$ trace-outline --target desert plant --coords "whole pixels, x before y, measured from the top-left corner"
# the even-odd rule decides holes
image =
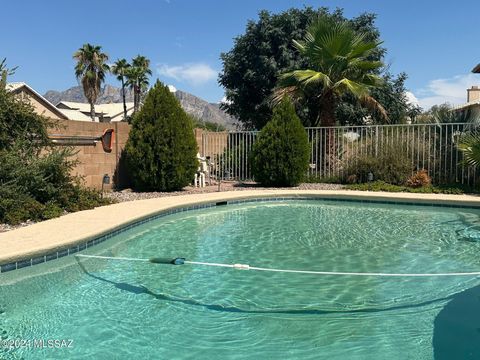
[[[182,108],[178,101],[165,85],[158,81],[148,93],[144,104],[139,112],[132,118],[132,128],[125,148],[126,154],[127,167],[134,186],[137,190],[146,191],[170,191],[179,190],[191,183],[198,166],[196,157],[197,147],[194,135],[192,121]]]
[[[260,132],[258,138],[253,147],[253,160],[252,169],[255,180],[266,186],[294,186],[298,184],[305,178],[308,167],[309,155],[308,138],[299,118],[296,114],[294,107],[288,98],[284,98],[282,101],[274,110],[272,118]]]
[[[351,190],[368,191],[402,192],[421,193],[449,194],[479,193],[478,191],[471,187],[459,184],[431,186],[433,185],[426,186],[417,188],[413,188],[409,187],[389,184],[383,181],[376,181],[371,183],[365,184],[354,184],[346,185],[345,189]]]
[[[423,169],[418,171],[409,177],[406,182],[406,185],[413,188],[417,188],[421,187],[430,186],[431,184],[431,179],[429,175],[428,174],[427,170]]]
[[[412,173],[413,169],[412,162],[406,154],[406,146],[410,145],[400,142],[392,142],[384,144],[378,151],[377,157],[371,154],[363,155],[359,155],[349,160],[349,163],[344,174],[346,180],[354,179],[361,183],[367,182],[371,172],[375,180],[383,181],[390,184],[399,185],[403,185]]]

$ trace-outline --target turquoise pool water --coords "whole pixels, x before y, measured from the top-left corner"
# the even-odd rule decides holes
[[[0,359],[361,359],[449,359],[478,358],[480,351],[480,277],[429,278],[388,278],[291,274],[234,270],[187,265],[178,266],[90,259],[68,257],[37,266],[0,275],[0,348]],[[184,257],[189,260],[225,263],[246,263],[252,266],[325,271],[413,273],[480,271],[480,214],[479,210],[324,201],[280,201],[238,204],[170,215],[129,230],[85,252],[89,254],[122,257]],[[29,341],[8,349],[13,339]]]

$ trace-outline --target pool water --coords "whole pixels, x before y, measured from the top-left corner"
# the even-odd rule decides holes
[[[0,359],[356,359],[449,359],[478,358],[480,354],[480,277],[396,278],[334,276],[246,271],[190,265],[179,266],[70,257],[0,275],[0,337],[4,340],[0,350]],[[182,257],[195,261],[248,264],[252,266],[304,270],[355,272],[420,273],[480,271],[480,211],[473,209],[308,200],[304,201],[254,202],[192,211],[170,215],[126,231],[82,253],[105,256],[146,258],[157,257]],[[15,348],[4,346],[13,339],[32,341]]]

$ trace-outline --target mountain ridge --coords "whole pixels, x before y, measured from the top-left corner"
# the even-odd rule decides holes
[[[169,87],[171,91],[180,103],[183,109],[190,115],[202,121],[218,124],[224,126],[228,129],[236,129],[237,120],[228,114],[220,108],[220,104],[210,103],[192,94]],[[81,86],[75,86],[63,91],[49,90],[43,96],[50,102],[55,105],[62,101],[67,101],[87,103]],[[105,104],[122,102],[121,89],[111,85],[107,84],[102,88],[96,103],[97,104]],[[127,89],[126,96],[126,102],[133,102],[133,92]]]

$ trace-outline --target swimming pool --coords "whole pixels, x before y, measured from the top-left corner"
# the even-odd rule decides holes
[[[246,271],[190,265],[179,266],[69,257],[0,275],[0,336],[3,340],[0,350],[0,359],[79,358],[105,359],[168,358],[314,359],[323,358],[356,359],[418,359],[467,358],[479,354],[479,277],[382,278],[378,277],[332,276]],[[476,209],[347,202],[303,200],[295,201],[254,202],[203,209],[169,215],[126,231],[82,253],[118,257],[148,258],[158,256],[208,262],[248,264],[261,267],[325,271],[405,273],[467,272],[480,270],[480,211]],[[11,347],[9,341],[22,339],[31,341]]]

